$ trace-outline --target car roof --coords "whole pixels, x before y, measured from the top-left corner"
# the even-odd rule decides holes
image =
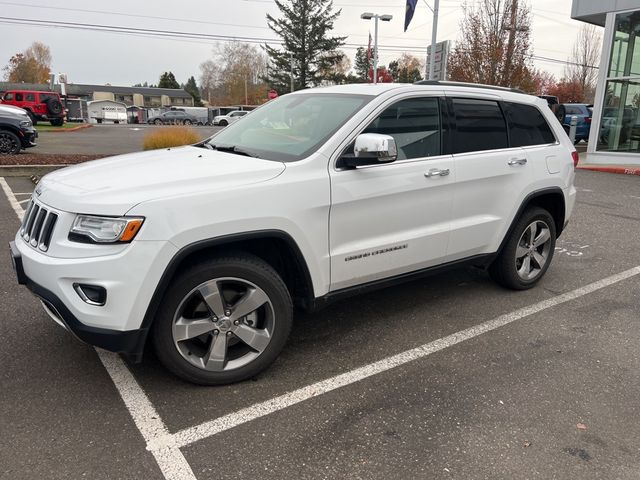
[[[291,95],[298,95],[308,93],[344,94],[379,96],[395,92],[402,93],[415,91],[420,92],[444,92],[451,95],[458,94],[469,96],[495,96],[505,101],[516,101],[522,103],[548,106],[546,101],[534,95],[530,95],[515,89],[486,85],[457,82],[430,82],[426,84],[391,83],[367,84],[352,84],[313,88],[296,91]]]

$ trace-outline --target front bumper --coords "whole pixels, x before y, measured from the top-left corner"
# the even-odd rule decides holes
[[[21,131],[22,136],[21,137],[22,148],[29,148],[37,146],[38,133],[35,129],[31,128],[32,129],[26,129]]]
[[[146,328],[124,331],[101,328],[86,325],[79,321],[59,297],[49,290],[35,282],[26,275],[23,264],[23,258],[15,242],[11,241],[10,246],[11,256],[18,283],[24,285],[36,295],[42,302],[47,313],[56,321],[62,325],[79,339],[84,342],[113,352],[125,354],[135,360],[141,359],[145,341],[148,332]]]

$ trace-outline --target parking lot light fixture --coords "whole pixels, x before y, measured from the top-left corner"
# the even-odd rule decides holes
[[[369,12],[365,12],[361,14],[361,19],[368,20],[375,19],[374,36],[374,54],[373,77],[373,83],[376,84],[377,82],[378,50],[378,20],[387,21],[387,22],[392,20],[393,16],[389,14],[380,15]]]

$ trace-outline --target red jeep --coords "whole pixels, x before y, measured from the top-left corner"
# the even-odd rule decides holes
[[[4,93],[0,103],[17,106],[26,110],[34,126],[39,120],[48,121],[54,126],[62,126],[64,122],[65,110],[61,101],[58,93],[54,92],[35,91],[25,90],[9,90]]]

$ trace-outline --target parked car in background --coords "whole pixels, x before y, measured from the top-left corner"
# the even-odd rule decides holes
[[[226,126],[238,120],[249,112],[247,111],[236,110],[229,113],[225,115],[215,116],[213,122],[214,126]]]
[[[60,97],[58,93],[54,92],[35,91],[25,90],[9,90],[4,93],[0,103],[8,105],[12,105],[24,109],[29,116],[33,125],[37,125],[37,121],[49,121],[52,126],[62,126],[64,122],[66,112]]]
[[[146,123],[160,125],[167,124],[188,125],[197,124],[198,122],[196,117],[187,113],[183,111],[168,111],[153,117],[150,117]]]
[[[572,116],[576,116],[577,120],[575,142],[576,144],[583,140],[588,141],[589,136],[593,110],[593,105],[589,104],[571,103],[559,104],[556,110],[556,113],[566,132],[569,133],[570,125]]]
[[[0,105],[0,154],[17,154],[23,149],[36,146],[37,133],[34,128],[31,120],[24,110],[22,111],[15,107]]]

